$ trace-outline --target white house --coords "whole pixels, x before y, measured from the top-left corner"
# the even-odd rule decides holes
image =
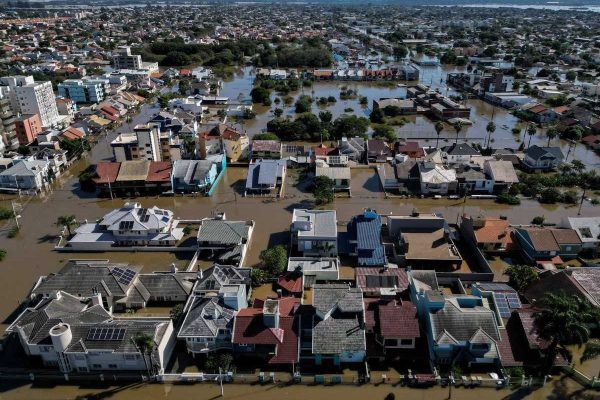
[[[292,244],[295,249],[304,256],[331,257],[337,256],[337,222],[335,210],[318,210],[294,209],[292,219],[291,229],[292,235]]]

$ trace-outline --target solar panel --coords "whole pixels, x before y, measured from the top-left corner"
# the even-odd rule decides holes
[[[132,281],[135,276],[136,272],[132,270],[127,268],[115,267],[112,271],[113,276],[115,276],[119,282],[125,285],[127,285]]]
[[[87,336],[87,340],[102,341],[119,341],[124,339],[126,329],[122,328],[110,328],[104,327],[100,328],[96,327],[89,330]]]
[[[522,307],[522,305],[518,296],[516,293],[507,293],[506,296],[507,301],[510,308],[517,309]]]
[[[494,293],[494,297],[496,305],[497,308],[502,318],[509,318],[510,316],[510,310],[507,299],[506,298],[504,294],[498,293]]]

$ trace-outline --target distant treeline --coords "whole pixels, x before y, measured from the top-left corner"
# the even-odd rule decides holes
[[[210,66],[238,64],[243,62],[245,57],[250,57],[255,65],[261,67],[323,67],[331,65],[332,61],[331,51],[319,40],[307,40],[300,43],[284,44],[273,46],[266,42],[246,39],[225,42],[210,45],[198,44],[186,44],[180,39],[164,41],[157,41],[137,50],[146,61],[157,61],[163,66],[181,66],[193,64],[201,64]]]

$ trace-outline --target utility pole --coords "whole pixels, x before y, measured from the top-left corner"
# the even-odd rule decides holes
[[[220,393],[221,397],[224,397],[223,378],[222,380],[222,369],[223,368],[219,367],[219,373],[220,389]]]
[[[11,200],[11,203],[13,214],[17,229],[20,229],[20,226],[18,220],[20,217],[20,215],[18,214],[21,210],[21,206],[17,203],[15,201]]]
[[[583,190],[582,196],[581,198],[579,207],[577,215],[580,216],[584,200],[585,200],[586,190],[587,190],[587,186],[585,183],[583,186],[582,184]]]

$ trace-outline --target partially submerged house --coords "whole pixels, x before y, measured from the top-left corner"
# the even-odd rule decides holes
[[[209,257],[220,263],[227,264],[242,265],[251,239],[255,224],[253,220],[245,221],[227,221],[224,214],[216,218],[207,218],[202,220],[198,229],[197,239],[198,243],[198,249],[201,254],[208,254]]]

